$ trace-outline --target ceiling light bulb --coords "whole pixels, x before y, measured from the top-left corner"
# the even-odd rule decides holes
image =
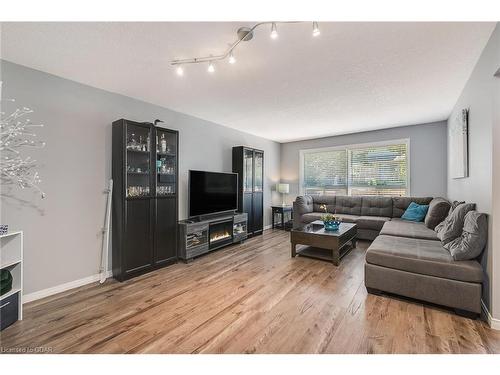
[[[214,73],[215,72],[215,68],[212,62],[210,60],[207,71],[210,73]]]
[[[229,57],[228,61],[231,65],[232,64],[236,63],[236,60],[234,56],[232,50],[229,55]]]
[[[320,35],[320,30],[317,22],[313,22],[313,30],[312,35],[315,37]]]
[[[184,72],[184,70],[182,66],[180,64],[178,67],[177,65],[176,72],[178,76],[183,76]]]
[[[273,40],[274,39],[278,38],[278,34],[277,30],[276,25],[275,23],[272,23],[271,32],[270,36]]]

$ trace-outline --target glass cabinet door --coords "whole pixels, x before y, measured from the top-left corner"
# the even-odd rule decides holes
[[[243,177],[243,188],[244,192],[252,192],[253,188],[253,151],[251,150],[244,150],[243,161],[244,176]]]
[[[156,138],[155,142],[156,146],[156,196],[170,196],[176,194],[176,186],[177,182],[176,179],[177,173],[176,169],[177,165],[177,143],[176,134],[171,132],[165,131],[160,128],[156,128]]]
[[[254,155],[255,172],[254,177],[254,190],[255,192],[259,192],[263,191],[263,153],[255,150]]]
[[[150,159],[151,131],[150,127],[144,127],[131,124],[127,124],[126,143],[126,174],[127,198],[134,198],[150,196],[151,188],[151,163]]]

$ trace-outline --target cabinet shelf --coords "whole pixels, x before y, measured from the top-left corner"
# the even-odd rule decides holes
[[[135,153],[140,154],[148,155],[151,153],[148,151],[144,151],[140,150],[128,149],[127,147],[127,152],[131,153]]]

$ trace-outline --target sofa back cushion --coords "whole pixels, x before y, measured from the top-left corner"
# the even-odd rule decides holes
[[[312,196],[308,195],[303,195],[305,196],[297,196],[295,202],[295,209],[299,212],[295,212],[299,215],[303,215],[304,214],[313,212],[313,200]]]
[[[337,196],[335,202],[335,213],[340,214],[361,215],[362,197],[360,196]]]
[[[450,210],[451,204],[446,198],[436,197],[430,202],[428,211],[424,221],[426,226],[431,229],[433,229],[446,218]]]
[[[393,202],[393,206],[392,217],[396,218],[400,218],[409,206],[412,201],[420,205],[428,205],[432,201],[432,197],[418,197],[420,198],[412,197],[392,197]]]
[[[367,196],[363,196],[362,198],[361,215],[365,216],[369,216],[392,217],[392,197]]]
[[[334,212],[335,208],[335,201],[336,197],[332,195],[314,195],[313,198],[313,212],[326,212],[321,207],[322,205],[326,205],[327,211],[327,212],[332,213]]]
[[[488,233],[488,224],[486,215],[475,211],[469,211],[465,216],[463,230],[461,236],[445,244],[444,247],[449,251],[454,260],[460,261],[461,260],[471,260],[477,258],[483,251],[486,245]]]

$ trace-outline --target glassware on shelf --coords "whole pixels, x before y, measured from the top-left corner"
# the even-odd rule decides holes
[[[127,196],[130,197],[135,197],[148,196],[149,194],[149,186],[129,186],[127,190]]]
[[[162,186],[157,186],[157,195],[166,195],[173,194],[175,193],[174,188],[174,186],[170,185],[160,185]]]
[[[165,134],[162,134],[160,141],[160,149],[162,153],[166,153],[167,151],[167,142],[165,136]]]

